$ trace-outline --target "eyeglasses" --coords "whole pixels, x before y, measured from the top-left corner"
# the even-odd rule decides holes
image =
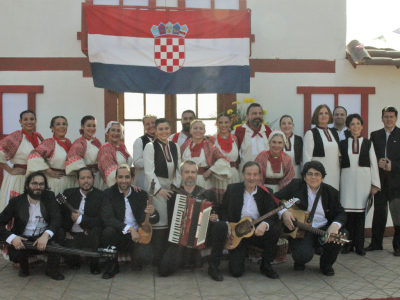
[[[316,173],[308,172],[307,171],[306,176],[318,178],[322,177],[322,174],[320,173]]]
[[[40,183],[34,182],[29,183],[34,187],[39,187],[37,186],[42,187],[46,186],[45,185],[45,183],[44,182]]]

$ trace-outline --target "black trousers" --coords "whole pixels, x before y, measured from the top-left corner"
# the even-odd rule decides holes
[[[347,216],[347,220],[345,226],[345,227],[348,232],[348,239],[352,241],[352,246],[354,246],[356,251],[362,251],[364,247],[364,241],[365,219],[365,212],[346,212]]]
[[[96,227],[89,231],[91,232],[87,235],[83,232],[77,233],[71,233],[74,239],[65,239],[64,246],[68,248],[73,248],[91,251],[95,251],[99,248],[101,239],[102,229],[101,227]],[[76,255],[65,255],[66,262],[70,265],[80,265],[80,256]]]
[[[291,250],[293,259],[296,263],[301,264],[305,264],[312,260],[315,252],[314,248],[320,246],[319,240],[320,236],[310,232],[306,232],[304,239],[297,239],[289,238],[289,246]],[[338,255],[342,247],[340,244],[331,243],[323,244],[323,253],[320,259],[320,266],[323,267],[332,266],[336,261]],[[342,227],[339,232],[348,234],[346,228]],[[326,225],[320,229],[325,231],[328,229],[329,225]]]
[[[154,260],[155,264],[158,265],[162,258],[169,244],[168,241],[169,233],[169,229],[154,229],[153,227],[153,230],[151,242],[152,248],[153,246]]]
[[[193,249],[181,246],[178,244],[168,243],[168,246],[163,256],[158,265],[158,272],[160,276],[165,277],[170,275],[177,271],[182,267],[186,265],[195,265],[197,260],[201,259],[200,253],[197,249]]]
[[[38,255],[43,254],[43,252],[35,249],[27,249],[17,250],[12,245],[8,247],[8,251],[10,259],[12,262],[20,264],[20,268],[25,271],[29,271],[29,264],[28,259],[30,255]],[[60,258],[61,260],[61,254],[59,253],[48,251],[44,252],[48,254],[47,265],[46,269],[51,273],[57,273],[59,268]],[[63,241],[64,234],[62,230],[58,230],[48,242],[47,245],[50,245],[53,241],[59,244]],[[40,236],[30,237],[28,239],[31,241],[36,241]]]

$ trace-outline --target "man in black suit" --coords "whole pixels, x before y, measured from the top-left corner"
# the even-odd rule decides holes
[[[19,277],[25,277],[29,276],[29,267],[28,256],[31,254],[37,254],[46,250],[46,247],[49,241],[53,241],[58,242],[62,241],[63,233],[60,229],[61,221],[60,211],[53,192],[49,191],[46,176],[41,172],[34,172],[27,177],[23,194],[10,199],[9,203],[0,215],[0,238],[10,244],[8,248],[10,260],[20,264]],[[49,252],[45,274],[55,280],[63,280],[64,276],[58,272],[58,269],[61,256],[59,253]],[[27,240],[34,241],[33,245],[37,247],[37,250],[27,250],[22,242]],[[7,230],[6,226],[14,217],[14,224],[11,231]]]
[[[273,195],[280,199],[285,199],[298,198],[301,202],[297,202],[297,206],[302,210],[310,212],[310,217],[312,221],[312,227],[319,228],[330,233],[338,234],[339,229],[341,233],[346,233],[344,227],[347,217],[343,207],[341,206],[339,198],[339,192],[331,186],[322,182],[326,174],[325,168],[320,161],[310,161],[305,164],[301,174],[303,179],[293,179],[291,183]],[[314,248],[320,245],[318,240],[319,236],[310,232],[306,232],[304,239],[289,239],[289,245],[292,252],[292,256],[295,262],[294,267],[295,271],[303,271],[307,262],[312,260],[314,253]],[[334,271],[332,266],[335,262],[341,248],[341,245],[333,243],[328,239],[323,246],[323,253],[320,259],[320,268],[323,274],[327,276],[334,276]],[[293,222],[295,219],[292,213],[288,210],[283,210],[279,213],[285,226],[290,230],[294,230]]]
[[[103,222],[101,216],[101,206],[105,196],[103,192],[93,186],[94,182],[94,175],[92,169],[85,167],[78,170],[76,175],[79,187],[67,189],[63,194],[66,198],[66,200],[76,211],[76,213],[71,211],[66,205],[61,206],[62,226],[66,233],[65,246],[71,248],[88,249],[95,252],[99,247],[103,226]],[[80,269],[80,257],[76,255],[70,255],[66,258],[71,269]],[[90,265],[90,269],[91,273],[96,275],[101,273],[101,269],[98,258],[93,258]]]
[[[219,211],[221,221],[217,222],[215,225],[211,257],[209,263],[209,274],[213,280],[217,280],[221,276],[218,269],[221,259],[222,253],[226,239],[232,237],[232,230],[229,222],[238,223],[244,216],[249,216],[254,220],[267,213],[277,208],[277,203],[267,189],[258,185],[261,178],[261,169],[258,163],[250,161],[244,164],[242,171],[244,182],[228,185],[227,189],[223,197],[223,201]],[[245,270],[245,258],[248,253],[248,249],[249,245],[254,245],[263,249],[262,262],[260,269],[261,273],[272,279],[279,279],[278,274],[272,269],[271,264],[276,255],[277,245],[280,233],[280,228],[278,224],[278,217],[275,215],[268,218],[256,225],[255,232],[251,237],[242,239],[239,245],[234,249],[229,251],[229,269],[232,276],[237,277],[242,276]]]
[[[167,202],[168,223],[171,228],[171,226],[176,199],[177,193],[193,198],[210,201],[214,204],[213,212],[210,216],[210,220],[206,242],[207,243],[211,238],[212,225],[218,220],[218,216],[215,212],[217,208],[217,198],[215,192],[211,190],[206,190],[196,184],[198,169],[197,165],[193,161],[187,160],[180,165],[180,171],[182,179],[182,186],[178,188]],[[168,246],[158,266],[158,272],[160,276],[165,277],[170,275],[178,270],[181,266],[196,266],[201,259],[200,252],[196,249],[192,249],[184,247],[174,243],[168,243]]]
[[[387,205],[388,201],[395,231],[393,240],[394,256],[400,256],[400,165],[400,130],[396,125],[398,117],[398,113],[397,109],[391,106],[387,106],[382,111],[382,121],[385,127],[371,133],[371,138],[375,151],[378,163],[381,186],[381,191],[375,194],[374,199],[374,213],[372,225],[372,235],[371,244],[365,250],[367,251],[382,250],[383,237],[386,225],[388,212]]]
[[[139,227],[144,221],[147,213],[150,214],[149,219],[151,224],[159,223],[159,215],[154,206],[147,203],[148,197],[147,193],[142,190],[136,192],[131,186],[132,176],[128,165],[120,165],[116,171],[116,184],[103,192],[108,196],[104,199],[102,206],[102,218],[106,227],[103,232],[103,246],[116,246],[117,251],[124,251],[131,254],[131,265],[133,270],[141,270],[142,266],[142,254],[148,252],[150,245],[138,244],[140,236],[138,232]],[[119,272],[118,259],[114,259],[109,265],[103,275],[103,279],[109,279],[114,277]]]

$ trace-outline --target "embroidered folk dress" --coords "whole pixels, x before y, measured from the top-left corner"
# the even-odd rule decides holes
[[[70,141],[66,138],[66,143],[58,142],[55,137],[44,140],[38,147],[37,147],[31,152],[28,158],[27,169],[27,175],[34,172],[39,171],[43,171],[49,168],[58,171],[65,171],[65,164],[67,156],[68,149],[71,145]],[[48,183],[50,190],[54,192],[56,196],[57,195],[65,190],[65,189],[75,187],[76,185],[75,177],[70,175],[68,176],[66,175],[61,178],[55,178],[45,173]]]
[[[119,142],[119,146],[115,146],[107,142],[99,149],[97,157],[99,172],[102,178],[104,183],[108,188],[112,186],[116,183],[116,171],[119,165],[126,164],[130,167],[132,166],[132,158],[127,149],[124,143]]]
[[[19,130],[12,133],[0,141],[0,163],[7,163],[8,160],[17,167],[27,168],[27,159],[32,150],[36,147],[34,145],[38,146],[41,141],[43,141],[43,137],[38,133],[33,133],[33,136],[29,136],[24,130]],[[24,175],[12,175],[5,171],[0,193],[0,211],[3,211],[10,199],[23,193],[26,176]]]
[[[350,168],[342,168],[340,182],[340,201],[346,212],[364,212],[371,188],[371,184],[379,188],[381,187],[380,182],[379,171],[376,157],[373,144],[372,143],[369,152],[369,156],[371,167],[360,167],[359,165],[360,149],[364,138],[360,137],[358,140],[358,148],[356,144],[353,152],[353,138],[348,138],[348,154],[350,162]]]
[[[103,180],[98,171],[97,155],[102,145],[100,141],[96,138],[89,140],[83,136],[74,141],[70,150],[68,151],[66,165],[66,174],[76,176],[76,172],[81,168],[86,167],[96,170],[94,173],[95,177],[94,183],[94,187],[95,187],[103,191],[106,187]]]
[[[205,189],[210,189],[216,192],[218,201],[222,201],[222,197],[226,188],[221,188],[220,182],[223,181],[228,182],[231,178],[231,167],[229,161],[219,149],[213,144],[212,140],[206,139],[199,145],[196,151],[192,151],[193,147],[193,139],[188,139],[181,147],[182,161],[190,160],[194,162],[198,167],[197,182],[195,183]],[[209,169],[213,172],[208,180],[204,180],[203,173]]]
[[[339,160],[340,154],[338,145],[330,130],[325,131],[329,134],[329,140],[325,133],[323,129],[318,128],[318,131],[322,139],[325,157],[313,157],[314,145],[314,139],[313,134],[311,130],[307,131],[304,137],[303,150],[303,165],[310,161],[320,161],[324,166],[327,174],[324,179],[323,182],[332,186],[339,191],[340,173],[340,167]]]
[[[262,174],[262,178],[260,184],[272,189],[274,194],[279,191],[279,190],[288,185],[295,176],[291,158],[288,154],[282,151],[281,153],[281,157],[276,157],[278,158],[271,157],[270,151],[262,151],[257,157],[255,161],[260,164]],[[278,161],[280,158],[281,164],[279,168],[279,172],[274,172],[272,165],[269,159],[270,158]]]
[[[141,137],[140,137],[135,140],[135,141],[133,145],[133,152],[132,156],[133,158],[133,162],[135,169],[134,185],[146,190],[147,190],[146,178],[144,169],[144,165],[143,152],[144,152],[143,141]],[[153,141],[153,137],[149,136],[151,135],[146,134],[146,135],[150,141],[150,142]]]
[[[155,194],[153,198],[153,205],[159,214],[160,218],[158,223],[152,225],[154,230],[161,229],[168,229],[167,200],[165,199],[158,193],[162,188],[166,190],[171,190],[171,183],[178,187],[181,185],[181,178],[179,170],[179,167],[181,163],[179,146],[175,143],[177,150],[177,166],[176,170],[170,147],[163,147],[163,143],[159,143],[163,152],[168,171],[168,178],[157,176],[155,172],[155,151],[153,143],[159,142],[156,140],[147,144],[144,150],[143,157],[146,180],[147,185],[146,190],[149,191],[152,180],[155,180]]]
[[[292,161],[293,168],[295,173],[295,178],[301,178],[301,164],[297,165],[295,159],[295,149],[294,145],[295,139],[295,135],[292,133],[291,137],[288,139],[286,144],[284,148],[283,149],[284,152],[289,155]]]

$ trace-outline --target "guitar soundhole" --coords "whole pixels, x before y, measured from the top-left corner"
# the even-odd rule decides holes
[[[249,220],[245,220],[237,225],[235,229],[236,235],[239,237],[241,237],[251,232],[252,226],[251,227],[251,222]]]

